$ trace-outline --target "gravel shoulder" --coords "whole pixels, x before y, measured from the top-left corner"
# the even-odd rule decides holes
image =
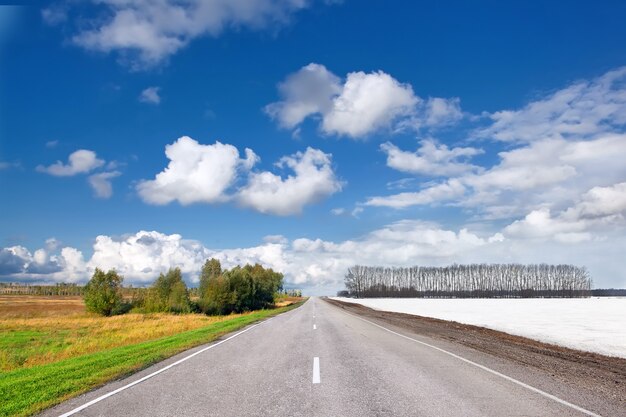
[[[343,302],[326,298],[326,302],[367,319],[385,325],[390,325],[418,335],[459,344],[489,355],[516,363],[533,371],[537,371],[562,384],[585,391],[585,396],[593,396],[626,409],[626,359],[606,356],[594,353],[575,350],[501,332],[481,327],[401,313],[379,311],[357,304]]]

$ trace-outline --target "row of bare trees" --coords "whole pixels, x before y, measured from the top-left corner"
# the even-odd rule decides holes
[[[443,267],[382,267],[357,265],[348,269],[345,278],[346,291],[341,294],[360,298],[377,297],[491,297],[579,297],[591,295],[592,280],[586,268],[568,265],[533,264],[529,265],[513,264],[483,264],[455,265]]]

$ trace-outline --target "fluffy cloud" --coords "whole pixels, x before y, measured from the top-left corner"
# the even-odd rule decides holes
[[[334,97],[338,96],[342,90],[341,80],[322,65],[311,63],[293,74],[289,75],[285,81],[278,86],[280,94],[285,100],[267,105],[265,110],[271,117],[277,120],[281,127],[293,129],[307,117],[314,114],[325,114],[332,111]]]
[[[381,150],[387,154],[387,165],[392,168],[404,172],[432,176],[449,176],[458,175],[470,171],[479,169],[478,167],[458,160],[461,158],[468,158],[482,153],[482,150],[470,147],[458,147],[450,149],[444,144],[439,145],[433,140],[424,140],[420,142],[420,148],[415,152],[402,151],[401,149],[389,142],[387,142],[381,145]]]
[[[170,161],[167,167],[152,180],[140,181],[136,187],[141,198],[147,203],[161,205],[177,201],[183,205],[195,203],[219,203],[233,200],[244,206],[263,213],[279,215],[288,215],[300,213],[306,205],[310,204],[341,190],[341,183],[336,177],[331,165],[332,156],[316,149],[309,148],[305,151],[281,158],[276,165],[278,169],[290,169],[295,173],[284,178],[269,171],[252,172],[252,168],[260,159],[250,148],[245,150],[246,158],[241,158],[236,147],[218,142],[212,145],[203,145],[188,137],[181,137],[174,143],[166,146],[166,156]],[[238,186],[246,176],[248,182]]]
[[[49,174],[55,176],[72,176],[78,174],[89,172],[104,165],[105,161],[98,159],[96,153],[90,150],[81,149],[76,151],[69,155],[67,165],[60,161],[59,161],[47,167],[40,165],[36,167],[37,171]]]
[[[259,29],[269,26],[274,26],[287,22],[293,13],[308,6],[309,0],[279,0],[275,1],[259,0],[156,0],[99,0],[96,16],[80,14],[82,9],[73,3],[68,3],[77,10],[76,22],[80,22],[78,33],[73,36],[72,41],[85,49],[106,52],[119,52],[122,61],[129,64],[133,69],[141,69],[157,65],[187,45],[195,38],[205,36],[217,37],[228,28],[245,28]],[[50,13],[44,13],[44,18],[49,19],[56,9],[50,8]],[[53,22],[60,21],[54,17]]]
[[[606,187],[626,180],[626,174],[622,162],[626,157],[626,134],[607,134],[588,140],[545,139],[513,150],[500,153],[500,163],[480,174],[468,174],[458,179],[474,192],[465,200],[459,203],[464,206],[487,212],[493,217],[510,217],[544,207],[551,207],[559,210],[576,202],[580,195],[597,186]],[[502,211],[501,216],[497,215],[496,211]],[[511,208],[505,210],[505,205]]]
[[[424,116],[424,124],[427,126],[438,126],[451,124],[461,119],[463,116],[460,106],[460,99],[458,98],[447,99],[441,98],[431,98],[425,103]]]
[[[147,88],[142,91],[139,97],[139,101],[143,103],[159,105],[161,101],[160,92],[160,87],[153,86]]]
[[[32,253],[20,246],[0,249],[0,275],[6,280],[38,282],[85,282],[96,267],[118,270],[124,277],[127,284],[148,285],[161,273],[172,267],[180,267],[189,284],[197,283],[200,269],[207,258],[216,257],[227,268],[247,263],[259,263],[284,273],[287,286],[307,289],[309,293],[330,294],[343,287],[343,277],[348,267],[355,264],[394,266],[423,265],[442,265],[473,262],[570,263],[588,266],[598,287],[618,287],[626,285],[626,273],[614,261],[621,256],[626,239],[619,235],[608,235],[609,239],[588,241],[584,229],[563,228],[548,224],[551,232],[559,236],[518,236],[507,227],[504,232],[478,233],[467,229],[451,230],[435,224],[412,220],[402,220],[374,230],[362,236],[337,242],[319,239],[299,238],[290,241],[281,236],[270,236],[257,246],[226,249],[208,249],[200,241],[185,239],[181,235],[144,231],[119,237],[98,236],[95,241],[91,258],[85,262],[80,251],[65,246],[60,253],[51,255],[44,249]],[[529,220],[539,227],[545,227],[546,215],[540,214]],[[622,195],[624,185],[620,185],[618,189],[595,191],[596,195],[616,192]],[[618,208],[613,207],[607,210],[614,213]],[[597,198],[590,195],[584,201]]]
[[[111,180],[121,175],[121,172],[117,171],[112,171],[110,172],[104,172],[91,175],[88,178],[88,183],[92,188],[96,197],[106,199],[110,198],[113,194],[113,190]]]
[[[93,273],[96,267],[107,270],[114,269],[124,276],[126,284],[143,285],[152,283],[159,273],[165,272],[170,268],[179,267],[190,283],[197,283],[200,270],[206,259],[213,257],[220,259],[224,267],[229,268],[247,263],[261,263],[284,271],[287,265],[283,255],[283,249],[288,242],[284,239],[275,239],[256,247],[216,251],[206,248],[199,241],[186,239],[177,234],[168,235],[154,231],[141,231],[137,233],[116,237],[101,235],[96,237],[91,258],[85,262],[82,252],[74,248],[65,247],[50,256],[50,249],[38,249],[32,253],[22,246],[17,246],[0,249],[0,277],[27,282],[85,282]]]
[[[497,189],[510,189],[519,190],[534,189],[538,187],[562,182],[576,175],[575,167],[561,160],[562,149],[568,146],[567,142],[548,140],[546,141],[536,142],[531,145],[513,150],[499,153],[500,163],[480,174],[467,176],[464,180],[478,190]]]
[[[522,238],[552,238],[564,242],[578,242],[592,239],[591,231],[613,229],[617,226],[626,226],[626,182],[606,187],[594,187],[582,196],[578,203],[554,216],[548,208],[544,208],[532,211],[521,220],[517,220],[503,230],[507,236]]]
[[[239,152],[236,147],[218,142],[211,145],[203,145],[189,137],[185,136],[180,138],[172,144],[166,146],[165,153],[170,162],[164,170],[156,175],[155,179],[138,182],[137,190],[141,198],[146,202],[152,204],[162,205],[177,201],[181,204],[224,202],[229,199],[226,193],[229,188],[236,181],[239,170],[249,170],[259,159],[250,148],[245,150],[246,155],[245,159],[240,158]]]
[[[47,167],[42,165],[37,166],[35,170],[55,176],[72,176],[80,174],[86,174],[105,166],[105,161],[97,158],[96,153],[90,150],[78,150],[69,155],[67,165],[59,161]],[[94,173],[87,177],[87,182],[94,192],[94,197],[106,199],[111,197],[113,193],[113,189],[111,180],[121,175],[120,171],[114,170],[118,165],[115,161],[111,161],[105,167],[108,171]],[[55,141],[53,146],[57,145]]]
[[[287,168],[292,169],[295,175],[291,175],[284,179],[279,176],[269,172],[251,173],[247,185],[240,189],[238,193],[238,200],[242,205],[253,208],[259,212],[280,215],[288,215],[300,213],[305,205],[310,204],[341,190],[342,186],[340,182],[336,177],[331,165],[331,155],[309,147],[304,153],[299,152],[293,155],[282,158],[277,164],[279,168]]]
[[[583,219],[593,219],[618,216],[620,220],[624,220],[622,215],[626,213],[626,182],[607,187],[594,187],[584,195],[581,202],[570,211],[566,212],[566,215],[572,216]]]
[[[383,71],[365,73],[361,71],[348,73],[344,81],[326,69],[323,65],[312,63],[302,68],[294,74],[289,75],[285,81],[278,86],[283,100],[267,105],[265,111],[283,127],[295,128],[309,116],[320,115],[321,119],[320,127],[323,133],[356,138],[360,138],[383,128],[394,129],[433,127],[451,123],[462,117],[458,99],[433,98],[424,100],[415,95],[411,86],[398,81]]]
[[[417,205],[425,205],[445,203],[473,210],[480,217],[487,219],[510,219],[543,208],[563,209],[576,202],[580,195],[597,186],[607,187],[626,180],[626,174],[622,161],[626,159],[626,134],[606,134],[590,140],[548,139],[531,143],[499,154],[499,162],[488,169],[477,169],[449,177],[438,183],[430,184],[418,191],[372,197],[366,201],[368,205],[400,208]],[[405,172],[418,159],[409,153],[404,153],[392,145],[386,148],[388,152],[388,165]],[[439,167],[433,166],[431,171],[436,172]]]
[[[13,246],[15,247],[2,248],[0,251],[0,274],[5,275],[5,276],[19,273],[24,271],[26,263],[33,258],[26,248],[19,246]]]
[[[38,249],[32,253],[27,249],[21,246],[15,246],[0,249],[0,276],[10,278],[16,281],[59,282],[76,282],[85,281],[86,277],[86,270],[84,260],[81,252],[71,247],[64,247],[57,253],[51,254],[49,249]]]
[[[28,271],[36,256],[22,247],[4,248],[0,254],[0,275],[16,277],[21,280],[42,281],[61,281],[65,279],[63,273],[85,281],[96,267],[107,269],[115,269],[125,277],[125,282],[142,285],[150,283],[162,272],[174,267],[179,267],[191,284],[197,282],[200,269],[207,258],[216,257],[227,268],[248,263],[260,263],[285,273],[288,285],[308,287],[323,286],[340,286],[346,268],[355,263],[379,263],[387,265],[399,264],[406,265],[416,262],[439,263],[449,257],[490,243],[489,239],[482,238],[464,229],[457,232],[443,230],[432,224],[414,221],[401,221],[372,232],[356,240],[347,240],[339,243],[301,238],[290,242],[283,237],[273,236],[260,245],[251,247],[216,250],[208,249],[198,241],[185,239],[177,234],[168,235],[154,231],[144,231],[119,237],[98,236],[95,241],[91,258],[85,263],[82,253],[72,248],[63,248],[61,256],[53,257],[59,272]]]
[[[402,151],[390,142],[382,146],[388,156],[388,166],[400,171],[420,174],[424,172],[438,173],[445,177],[436,184],[428,183],[421,190],[371,198],[367,203],[400,208],[412,205],[447,204],[461,207],[473,213],[476,218],[486,220],[501,219],[514,220],[532,214],[529,221],[541,221],[577,203],[581,195],[596,187],[609,187],[626,181],[626,172],[623,162],[626,158],[626,67],[609,72],[593,80],[578,82],[528,104],[519,110],[503,111],[489,115],[488,126],[473,131],[473,137],[507,142],[506,148],[498,153],[498,160],[494,165],[477,168],[445,157],[453,154],[454,149],[439,154],[444,156],[441,161],[432,156],[443,149],[431,148],[432,153],[419,150],[414,154]],[[466,190],[457,194],[443,192],[453,179]]]
[[[197,276],[199,269],[204,262],[213,253],[196,241],[183,239],[179,234],[167,235],[161,233],[141,231],[135,234],[116,238],[105,236],[98,236],[93,247],[94,252],[87,265],[91,270],[97,267],[108,269],[115,269],[123,275],[138,283],[150,283],[159,273],[167,271],[167,269],[177,267],[186,275]]]
[[[552,138],[586,138],[623,128],[626,123],[626,66],[605,74],[593,80],[577,82],[542,99],[530,103],[520,110],[511,110],[499,111],[489,115],[492,122],[488,127],[475,131],[475,137],[507,141],[530,142]]]
[[[414,94],[410,85],[400,83],[389,75],[381,71],[372,73],[356,72],[348,74],[340,95],[333,98],[332,110],[324,115],[322,123],[322,130],[329,134],[346,135],[352,137],[360,137],[383,127],[390,127],[392,122],[403,116],[409,116],[418,102],[418,98]]]

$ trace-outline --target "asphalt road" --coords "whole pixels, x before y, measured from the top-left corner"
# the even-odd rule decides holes
[[[550,379],[530,372],[518,365],[483,355],[468,348],[422,337],[385,326],[388,330],[354,316],[317,298],[312,298],[301,307],[266,321],[155,375],[94,403],[72,415],[93,416],[427,416],[567,416],[591,415],[570,406],[587,407],[589,401],[557,386],[550,386]],[[209,346],[207,345],[183,353],[132,376],[66,402],[45,412],[45,417],[62,415],[151,374]],[[531,390],[538,387],[544,394]],[[625,410],[615,410],[617,415]]]

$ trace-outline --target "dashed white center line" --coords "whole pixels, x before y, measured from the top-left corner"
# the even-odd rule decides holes
[[[317,329],[316,324],[313,324],[313,330],[316,330]]]
[[[319,384],[320,382],[320,372],[319,357],[314,357],[313,366],[313,374],[312,383],[315,384]]]

